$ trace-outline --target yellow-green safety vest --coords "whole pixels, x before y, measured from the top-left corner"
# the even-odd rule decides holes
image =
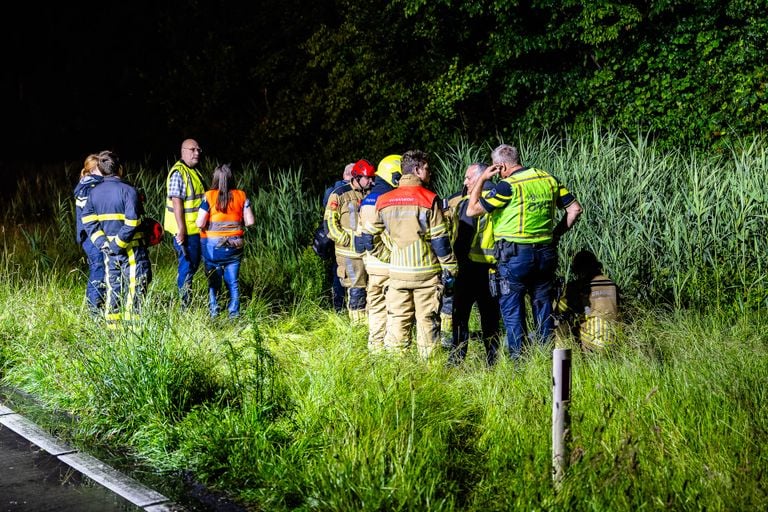
[[[185,187],[184,216],[187,234],[190,235],[198,234],[200,231],[196,224],[197,215],[205,192],[205,187],[198,171],[185,165],[182,161],[178,161],[171,169],[168,175],[166,183],[166,191],[170,183],[170,179],[173,173],[178,171],[180,174]],[[166,197],[166,209],[164,217],[164,231],[176,235],[179,231],[174,213],[172,198]]]
[[[494,255],[494,246],[495,240],[493,232],[493,223],[491,214],[487,213],[480,215],[476,220],[476,227],[470,247],[468,256],[469,260],[479,263],[492,264],[496,264],[496,259]],[[466,195],[461,198],[461,203],[456,207],[456,212],[460,212],[465,211],[465,204],[468,200],[470,196]],[[457,233],[453,232],[453,240],[455,241]],[[455,225],[458,225],[458,219],[455,219]],[[482,195],[488,195],[485,190]],[[456,226],[453,231],[457,231]]]
[[[527,244],[551,242],[555,223],[556,201],[560,195],[568,191],[560,186],[556,179],[544,171],[532,167],[512,174],[503,180],[510,184],[511,193],[510,197],[497,196],[498,200],[502,200],[506,202],[503,207],[492,210],[493,233],[496,239],[503,239],[517,243]],[[497,198],[487,198],[488,203],[495,206],[497,202]]]

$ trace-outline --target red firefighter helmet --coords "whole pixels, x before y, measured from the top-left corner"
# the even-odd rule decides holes
[[[352,169],[352,177],[365,177],[374,178],[375,172],[373,165],[368,161],[364,159],[356,161]]]

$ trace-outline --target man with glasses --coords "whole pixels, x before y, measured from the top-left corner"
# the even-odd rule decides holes
[[[185,139],[181,146],[181,159],[172,166],[167,177],[167,196],[164,223],[164,230],[173,235],[173,242],[178,258],[178,276],[177,281],[183,310],[187,308],[190,302],[190,290],[193,277],[199,266],[201,259],[200,231],[195,222],[206,188],[200,173],[196,168],[200,161],[202,150],[195,139]]]

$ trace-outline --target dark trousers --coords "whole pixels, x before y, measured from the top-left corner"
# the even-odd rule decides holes
[[[151,266],[147,249],[143,247],[129,247],[124,254],[112,254],[105,256],[106,278],[107,284],[106,307],[106,316],[108,327],[114,327],[122,320],[130,321],[136,319],[140,312],[142,302],[152,278]]]
[[[331,291],[332,293],[332,299],[334,310],[338,313],[345,311],[346,301],[346,290],[342,284],[337,272],[337,267],[338,265],[335,258],[333,258],[331,267],[332,285]]]
[[[526,317],[525,296],[530,295],[534,322],[534,331],[529,338],[531,342],[545,343],[549,338],[553,330],[552,299],[554,280],[557,264],[557,248],[550,244],[515,244],[503,241],[497,241],[498,267],[501,294],[499,300],[502,316],[507,333],[507,344],[510,356],[514,359],[520,357],[523,341],[526,336]]]
[[[88,281],[86,287],[86,295],[88,306],[92,313],[97,314],[103,314],[104,305],[107,285],[105,279],[105,261],[104,254],[88,238],[83,242],[82,247],[86,255],[89,269],[88,276]]]
[[[466,356],[469,337],[469,321],[473,304],[477,304],[480,317],[482,337],[486,352],[486,363],[491,366],[496,360],[501,336],[499,303],[497,299],[491,296],[489,285],[489,272],[491,265],[471,262],[459,263],[459,270],[456,278],[453,302],[453,335],[454,351],[452,355],[454,361],[463,360]]]

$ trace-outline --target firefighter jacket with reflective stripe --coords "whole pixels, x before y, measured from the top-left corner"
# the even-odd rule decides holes
[[[550,243],[553,238],[553,231],[556,224],[556,210],[563,209],[575,200],[572,194],[547,172],[539,169],[523,167],[498,183],[485,197],[481,197],[480,201],[485,210],[492,213],[494,239],[523,244]]]
[[[103,183],[93,188],[83,210],[82,223],[89,237],[96,247],[102,248],[108,241],[110,253],[123,254],[128,247],[141,247],[146,245],[144,234],[140,229],[142,208],[138,192],[134,187],[115,176],[104,177]]]
[[[456,257],[460,264],[469,261],[488,264],[495,264],[493,226],[491,214],[485,213],[478,217],[471,217],[466,214],[469,196],[468,195],[461,198],[457,208],[455,226],[456,234],[453,246]],[[484,186],[486,192],[493,188],[493,184],[485,181]]]
[[[412,174],[404,174],[400,181],[398,188],[378,197],[376,204],[378,216],[373,232],[386,232],[391,239],[390,278],[411,281],[425,281],[433,278],[443,270],[455,275],[457,270],[456,260],[451,248],[448,231],[440,201],[436,194],[423,187],[420,179]]]
[[[578,280],[568,283],[564,293],[558,302],[557,309],[570,324],[575,327],[575,332],[578,336],[580,341],[585,348],[594,349],[604,348],[615,341],[618,316],[618,290],[616,284],[605,275],[599,274],[588,280]]]
[[[185,188],[185,197],[182,198],[184,211],[184,217],[186,228],[187,235],[199,234],[199,229],[195,224],[198,212],[205,191],[205,187],[201,176],[197,170],[189,167],[183,161],[179,161],[171,168],[166,181],[166,191],[170,183],[171,177],[175,172],[179,172]],[[179,231],[174,213],[172,198],[168,196],[166,202],[166,208],[163,227],[166,232],[176,235]]]
[[[377,177],[375,185],[362,201],[360,209],[360,229],[355,241],[356,251],[360,253],[365,252],[363,258],[367,273],[371,275],[389,276],[389,263],[391,252],[391,241],[387,233],[381,232],[373,235],[377,218],[376,201],[381,195],[395,189],[384,180]]]
[[[246,196],[244,191],[236,189],[229,191],[229,201],[226,212],[219,211],[217,204],[219,194],[219,190],[210,190],[205,193],[205,200],[202,204],[201,208],[208,211],[209,214],[207,226],[201,233],[201,238],[211,238],[242,237],[244,233],[244,226],[243,219],[246,200]]]
[[[87,234],[83,226],[82,219],[82,212],[92,189],[97,185],[103,181],[103,177],[99,175],[86,175],[80,179],[74,190],[75,204],[76,228],[75,232],[76,242],[81,245],[87,238]]]
[[[587,348],[593,349],[606,347],[615,341],[616,333],[615,329],[618,312],[618,296],[616,284],[606,276],[601,274],[594,277],[582,291],[582,302],[584,306],[584,318],[580,325],[579,333],[582,344]]]
[[[349,182],[331,192],[325,209],[324,216],[329,236],[335,243],[335,253],[340,256],[362,259],[362,254],[356,252],[354,246],[354,236],[359,228],[359,214],[361,201],[364,197],[362,191],[355,189]]]

